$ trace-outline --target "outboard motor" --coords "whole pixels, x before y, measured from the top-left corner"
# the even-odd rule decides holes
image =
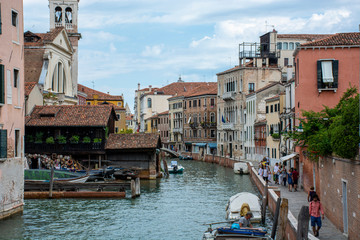
[[[244,173],[243,168],[239,168],[241,169],[239,171],[242,176]]]
[[[174,166],[173,169],[174,172],[177,172],[178,168],[178,166]]]

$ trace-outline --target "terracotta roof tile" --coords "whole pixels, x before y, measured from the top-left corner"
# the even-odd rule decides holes
[[[81,127],[90,126],[106,126],[112,113],[116,119],[116,117],[112,106],[108,105],[98,105],[94,106],[86,105],[62,105],[60,106],[36,106],[29,117],[26,123],[26,126],[37,127],[43,126],[44,127],[48,126],[55,127],[62,127],[77,126]]]
[[[95,100],[94,95],[96,95],[99,97],[95,99],[105,101],[107,100],[112,101],[122,101],[124,97],[120,96],[112,95],[108,94],[92,89],[80,84],[78,84],[78,91],[83,92],[87,94],[87,100]]]
[[[106,144],[105,149],[114,149],[112,150],[121,149],[142,149],[157,148],[160,140],[160,135],[155,133],[137,133],[133,134],[110,134],[108,139],[107,140]]]
[[[29,96],[32,90],[35,86],[37,83],[35,82],[25,82],[25,96]]]
[[[218,90],[218,86],[217,82],[208,82],[204,85],[202,85],[196,88],[189,92],[184,94],[185,97],[191,97],[205,95],[217,95]]]
[[[333,35],[334,34],[279,34],[278,33],[277,38],[286,39],[300,39],[310,41],[312,41],[320,39],[326,38]]]
[[[65,27],[56,27],[56,28],[46,33],[33,33],[30,31],[25,32],[24,35],[25,39],[24,43],[25,47],[28,46],[41,46],[45,45],[45,44],[53,41],[59,34],[64,28]],[[32,39],[31,41],[27,41],[28,37],[32,37]]]
[[[349,33],[338,33],[334,35],[329,36],[329,37],[311,42],[302,44],[301,46],[343,46],[360,45],[360,32],[351,32]]]
[[[151,92],[144,94],[147,95],[161,94],[168,95],[175,95],[179,96],[190,91],[199,86],[204,86],[208,83],[204,82],[175,82],[161,88],[153,90]]]

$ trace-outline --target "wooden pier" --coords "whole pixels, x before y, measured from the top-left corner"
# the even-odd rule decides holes
[[[130,182],[110,181],[112,182],[96,182],[80,183],[60,182],[54,181],[51,187],[51,182],[25,181],[24,188],[24,199],[61,198],[126,198],[126,190],[131,190],[131,197],[134,198],[140,196],[140,181],[141,180],[137,179]]]

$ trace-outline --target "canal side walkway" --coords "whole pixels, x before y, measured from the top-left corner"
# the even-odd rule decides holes
[[[289,191],[287,186],[279,185],[270,182],[269,186],[276,186],[281,192],[281,198],[286,198],[288,199],[289,209],[297,220],[298,216],[298,215],[303,205],[308,206],[309,204],[307,200],[307,193],[301,190],[296,192],[291,192]],[[325,213],[325,218],[322,222],[322,227],[319,232],[319,236],[318,239],[322,240],[328,239],[335,240],[333,239],[340,240],[346,240],[347,238],[343,235],[341,231],[336,228],[326,217]],[[309,221],[309,233],[313,234],[312,229],[312,228]]]

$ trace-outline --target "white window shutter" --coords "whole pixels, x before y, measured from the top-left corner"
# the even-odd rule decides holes
[[[323,82],[325,83],[329,82],[333,82],[334,81],[332,67],[332,61],[322,61],[321,64],[322,70],[322,74]]]
[[[12,104],[12,86],[11,75],[11,71],[9,70],[7,70],[7,80],[6,78],[7,82],[7,104]]]

